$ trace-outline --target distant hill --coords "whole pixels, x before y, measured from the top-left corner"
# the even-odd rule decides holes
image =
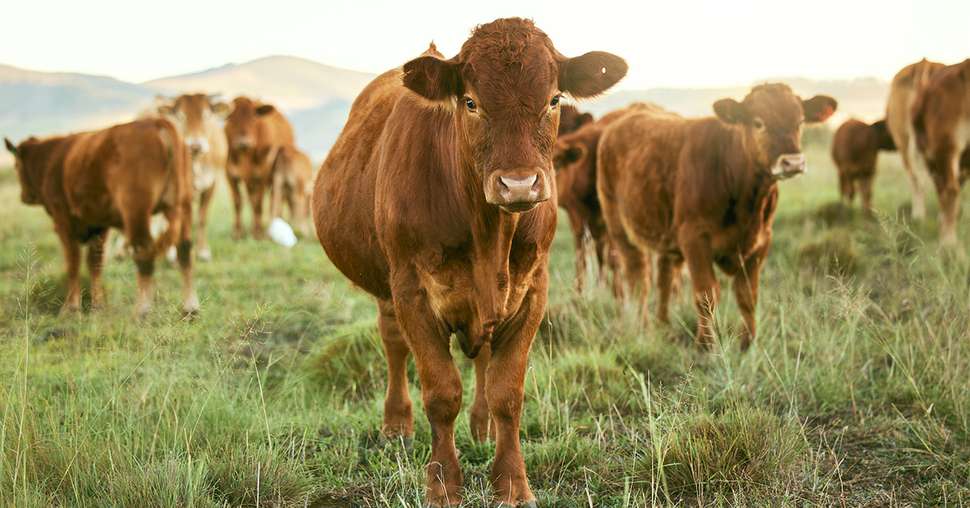
[[[342,128],[353,100],[374,75],[338,68],[291,56],[270,56],[244,63],[227,65],[189,74],[162,78],[138,84],[125,82],[109,77],[70,73],[46,73],[0,65],[0,134],[18,141],[30,135],[42,136],[101,127],[130,119],[149,105],[156,94],[174,95],[183,92],[220,92],[227,99],[244,94],[277,104],[294,123],[298,145],[310,153],[316,165],[323,158]],[[694,116],[711,114],[711,103],[723,97],[742,98],[750,86],[722,87],[724,88],[622,90],[591,101],[582,101],[579,107],[599,115],[634,101],[652,101],[685,115]],[[838,117],[828,124],[835,125],[848,115],[870,120],[882,117],[889,83],[871,78],[848,80],[816,81],[798,77],[765,81],[785,81],[804,97],[825,92],[840,101]],[[5,151],[0,151],[0,165],[9,164],[9,158]]]

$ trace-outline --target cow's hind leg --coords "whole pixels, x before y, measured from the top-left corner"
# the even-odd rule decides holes
[[[638,299],[638,308],[645,323],[648,318],[648,299],[651,282],[650,278],[651,272],[651,256],[625,238],[613,242],[615,249],[619,257],[622,282],[629,291],[628,296],[636,295]],[[615,288],[618,283],[614,282]]]
[[[81,306],[81,294],[79,274],[80,266],[80,244],[70,233],[66,227],[57,227],[57,233],[62,245],[66,263],[67,285],[67,293],[61,311],[62,314],[80,311]]]
[[[872,194],[874,175],[870,173],[866,176],[861,177],[857,182],[857,187],[860,194],[863,208],[866,213],[871,215],[873,211],[872,202]]]
[[[197,252],[197,258],[202,261],[210,261],[212,256],[207,237],[207,220],[209,210],[216,186],[214,184],[201,192],[199,196],[198,221],[197,242],[198,247]]]
[[[133,257],[137,270],[137,291],[135,307],[136,317],[141,318],[145,317],[151,309],[153,298],[153,278],[157,249],[150,230],[150,224],[151,214],[146,210],[132,210],[124,211],[123,207],[123,221],[128,242],[132,249]]]
[[[929,163],[934,182],[938,191],[940,206],[940,239],[943,247],[954,249],[958,247],[957,230],[957,221],[959,213],[960,173],[959,163],[961,150],[954,149],[953,145],[948,143],[945,147],[937,151]]]
[[[258,240],[265,238],[265,232],[263,222],[263,206],[265,198],[266,185],[263,181],[250,180],[246,180],[246,187],[252,210],[252,232],[253,238]]]
[[[242,197],[240,187],[240,178],[233,176],[227,176],[228,184],[233,204],[234,215],[233,232],[233,239],[239,240],[245,237],[245,231],[242,222]]]
[[[199,312],[200,306],[199,300],[194,287],[191,231],[192,221],[192,208],[191,197],[187,197],[179,206],[177,210],[167,214],[170,225],[177,226],[175,245],[176,243],[177,258],[182,278],[182,312],[186,315],[193,315]]]
[[[382,433],[389,438],[401,438],[410,439],[413,435],[413,423],[412,404],[408,390],[407,363],[410,351],[398,324],[394,311],[392,303],[388,301],[378,301],[379,311],[378,323],[388,367],[388,382],[384,406]]]
[[[905,168],[912,191],[912,201],[911,214],[913,219],[920,220],[925,219],[926,213],[925,194],[920,181],[919,174],[920,169],[925,166],[925,162],[916,145],[915,136],[911,132],[908,141],[908,145],[901,153],[904,168]]]
[[[102,273],[109,229],[105,229],[104,231],[96,235],[88,242],[87,253],[87,263],[91,281],[91,304],[92,308],[97,309],[103,308],[105,304],[105,291],[102,280]]]
[[[658,266],[657,282],[659,294],[658,311],[658,320],[662,323],[669,324],[669,303],[674,289],[675,277],[680,278],[683,263],[683,259],[673,254],[666,253],[659,255]]]

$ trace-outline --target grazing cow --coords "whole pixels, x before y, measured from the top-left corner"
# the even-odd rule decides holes
[[[211,260],[211,251],[207,239],[207,221],[208,211],[216,186],[217,178],[223,173],[227,159],[227,142],[219,121],[229,113],[229,106],[217,100],[218,96],[213,96],[202,94],[183,94],[173,99],[163,98],[157,108],[158,113],[173,122],[179,130],[191,156],[191,166],[193,177],[193,189],[198,201],[198,228],[196,234],[196,254],[199,259],[205,261]]]
[[[843,123],[835,133],[832,143],[831,152],[838,171],[840,193],[845,203],[851,205],[857,191],[861,194],[862,206],[867,212],[871,212],[872,186],[875,175],[877,158],[879,150],[895,150],[895,146],[884,119],[870,125],[855,119],[850,119]]]
[[[144,119],[102,130],[39,140],[33,137],[15,146],[5,139],[7,149],[14,155],[24,204],[41,204],[52,218],[66,258],[68,287],[62,311],[78,311],[81,303],[79,273],[81,244],[88,244],[87,263],[91,278],[92,306],[101,307],[106,301],[101,276],[107,231],[109,227],[121,228],[133,250],[133,257],[138,270],[138,290],[135,311],[140,318],[150,310],[153,295],[152,280],[156,255],[175,242],[183,280],[183,312],[196,313],[200,305],[192,283],[191,234],[192,177],[187,154],[176,127],[165,119]],[[150,230],[151,216],[162,212],[168,220],[168,229],[158,240],[153,239]]]
[[[287,145],[280,148],[274,162],[271,196],[271,216],[276,217],[282,217],[282,208],[284,200],[289,210],[290,221],[296,229],[304,235],[309,235],[309,212],[310,198],[312,194],[311,183],[313,170],[311,161],[307,155],[295,147]]]
[[[225,132],[229,147],[229,158],[226,168],[228,180],[234,207],[234,225],[233,236],[237,239],[242,238],[245,234],[242,224],[242,205],[240,189],[240,182],[245,185],[252,209],[252,233],[254,238],[260,239],[265,236],[262,214],[262,209],[266,190],[271,187],[273,180],[272,172],[276,156],[282,146],[295,146],[292,125],[274,106],[258,102],[246,97],[237,97],[233,102],[233,108],[225,122]]]
[[[589,113],[580,113],[575,106],[568,104],[562,104],[560,110],[560,122],[557,135],[561,136],[575,131],[585,125],[594,121],[593,116]]]
[[[886,111],[886,123],[895,145],[900,152],[904,167],[907,173],[912,190],[912,218],[922,219],[926,216],[925,196],[919,177],[919,167],[923,161],[917,152],[911,119],[912,105],[918,93],[928,82],[931,76],[943,68],[945,64],[923,60],[906,66],[897,73],[892,81]]]
[[[970,147],[970,58],[961,63],[945,67],[935,73],[918,93],[913,105],[911,114],[919,157],[925,161],[938,193],[941,213],[940,225],[941,243],[949,247],[957,247],[957,222],[959,214],[959,194],[963,181],[970,171],[968,147]]]
[[[657,254],[657,284],[660,290],[658,319],[666,324],[672,279],[686,259],[691,278],[698,317],[696,340],[700,347],[709,347],[713,339],[713,314],[719,298],[719,286],[714,270],[715,264],[734,279],[733,289],[746,326],[740,348],[747,349],[755,335],[755,311],[759,273],[771,242],[771,227],[777,203],[778,181],[804,172],[807,163],[801,149],[802,122],[820,122],[832,115],[837,101],[824,95],[803,101],[784,83],[756,86],[741,102],[725,98],[714,103],[715,118],[685,119],[651,111],[632,112],[607,127],[601,138],[598,153],[598,191],[612,247],[618,256],[621,272],[616,283],[640,288],[641,308],[645,317],[652,252]]]
[[[413,424],[406,372],[407,357],[413,352],[432,435],[432,452],[427,471],[427,500],[430,506],[457,506],[461,501],[462,475],[454,442],[455,420],[462,405],[461,377],[449,350],[450,336],[455,335],[464,354],[475,361],[476,384],[470,419],[473,436],[480,441],[495,435],[496,449],[491,475],[495,496],[508,506],[535,506],[520,447],[519,426],[529,349],[544,312],[548,285],[548,254],[556,223],[552,154],[559,123],[561,94],[587,98],[602,93],[625,75],[627,66],[620,57],[597,51],[570,59],[560,54],[542,31],[525,19],[502,19],[477,27],[455,57],[446,60],[432,47],[423,55],[376,78],[355,100],[347,123],[318,174],[314,191],[314,218],[319,240],[331,260],[349,279],[378,299],[380,329],[388,364],[388,385],[384,409],[383,433],[390,436],[412,436]]]
[[[584,286],[586,267],[587,238],[592,238],[600,274],[608,260],[608,240],[596,188],[596,156],[598,143],[604,128],[618,118],[632,111],[642,109],[663,110],[654,104],[635,103],[625,108],[610,112],[597,121],[585,124],[576,131],[560,136],[557,142],[553,160],[556,173],[558,203],[567,213],[574,238],[576,255],[576,289],[581,291]]]

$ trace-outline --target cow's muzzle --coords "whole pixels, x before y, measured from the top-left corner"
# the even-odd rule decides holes
[[[779,156],[771,171],[773,177],[780,180],[787,179],[805,173],[807,169],[807,160],[805,155],[801,153],[795,154],[786,154]]]
[[[509,212],[522,212],[530,210],[538,204],[549,199],[551,195],[551,185],[543,170],[539,168],[525,168],[521,169],[493,171],[487,178],[485,184],[485,196],[488,203],[496,205]]]
[[[186,139],[186,144],[192,157],[197,157],[206,154],[209,150],[209,143],[205,138],[197,137],[191,137]]]

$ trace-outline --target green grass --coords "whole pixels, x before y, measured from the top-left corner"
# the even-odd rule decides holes
[[[730,333],[713,353],[699,354],[684,343],[695,321],[686,293],[677,298],[672,328],[642,327],[630,309],[616,305],[602,286],[574,294],[572,242],[564,219],[555,242],[548,313],[532,353],[522,425],[523,446],[532,485],[545,507],[625,507],[659,505],[970,505],[970,262],[938,253],[935,218],[919,225],[907,222],[908,191],[897,156],[883,156],[876,191],[876,221],[837,206],[834,170],[821,147],[810,152],[811,174],[782,184],[774,247],[763,275],[758,313],[760,334],[750,353],[741,355]],[[157,306],[144,324],[133,321],[134,269],[130,261],[111,262],[106,269],[109,309],[63,320],[56,314],[64,294],[63,261],[49,220],[40,208],[21,206],[15,176],[2,169],[0,181],[0,506],[420,506],[430,437],[417,386],[412,383],[417,429],[413,447],[379,439],[385,371],[372,301],[337,273],[314,240],[303,241],[289,252],[269,243],[231,241],[227,192],[220,188],[211,227],[214,262],[196,265],[203,313],[191,323],[178,318],[178,271],[165,264],[159,271]],[[466,473],[466,506],[485,506],[493,445],[473,442],[465,410],[459,418],[457,443]],[[740,319],[728,290],[718,316],[722,330],[735,330]],[[458,353],[465,380],[465,406],[471,401],[472,368]],[[962,243],[968,245],[970,227],[962,220]]]

